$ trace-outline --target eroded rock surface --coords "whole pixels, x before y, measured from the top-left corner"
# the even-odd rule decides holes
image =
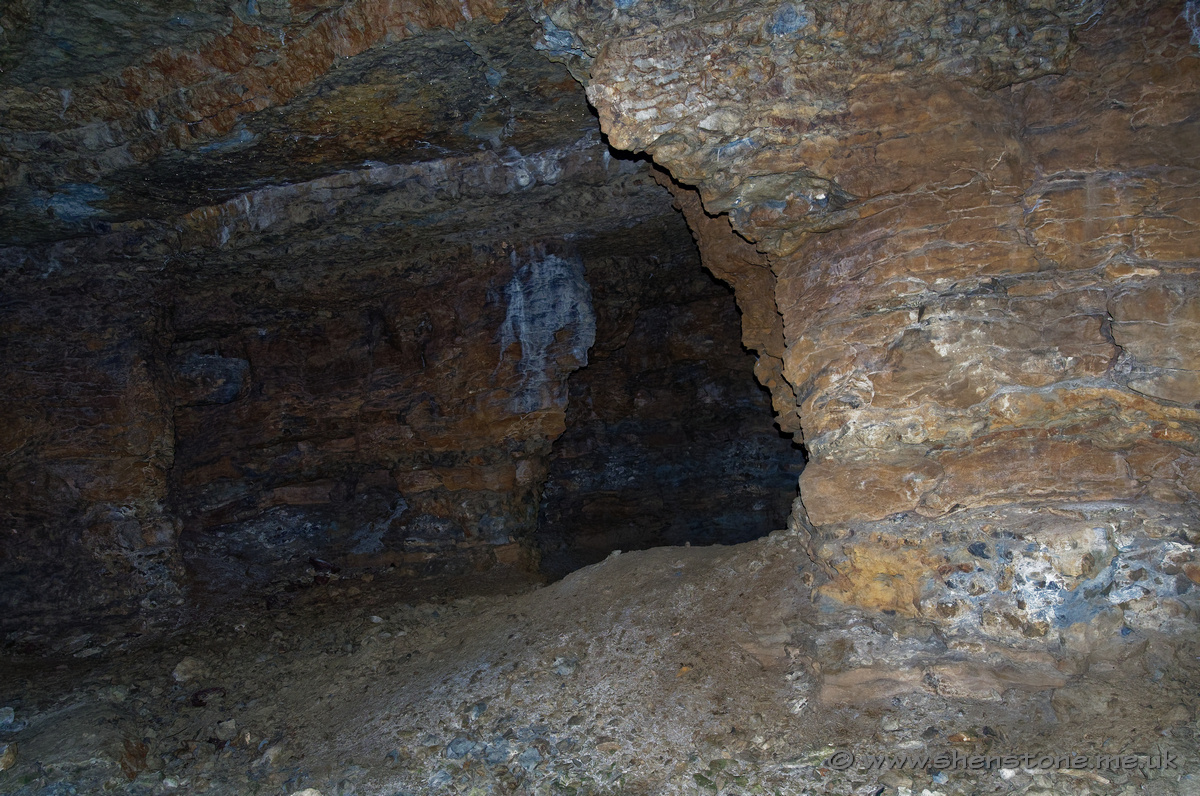
[[[0,789],[22,796],[65,790],[124,793],[352,793],[368,796],[499,793],[599,796],[614,794],[907,794],[1151,794],[1177,796],[1195,793],[1197,773],[1197,645],[1165,646],[1142,630],[1111,637],[1087,673],[1061,668],[1050,654],[1029,651],[1019,662],[998,645],[955,644],[906,617],[833,618],[811,600],[801,534],[785,532],[734,547],[661,548],[618,555],[535,591],[503,596],[493,588],[448,599],[411,593],[408,580],[393,575],[348,579],[293,594],[285,604],[234,611],[152,642],[96,637],[75,642],[90,657],[6,655],[0,705],[13,709],[13,724],[0,723],[0,742],[19,747],[14,767],[0,773]],[[969,756],[994,759],[968,769]],[[921,659],[940,648],[941,660]]]
[[[614,2],[529,3],[296,0],[120,4],[15,0],[1,9],[0,432],[0,789],[16,792],[549,793],[1193,793],[1196,789],[1197,533],[1200,528],[1198,13],[1195,2]],[[608,497],[607,462],[635,464],[635,520],[653,515],[653,479],[694,454],[678,444],[683,418],[731,428],[695,437],[720,470],[759,480],[714,483],[695,504],[715,512],[766,489],[773,505],[791,496],[779,467],[755,467],[765,424],[736,421],[731,409],[756,404],[747,366],[729,340],[713,351],[699,329],[734,325],[728,296],[682,269],[691,237],[707,270],[734,289],[743,338],[781,429],[802,439],[811,457],[785,531],[736,548],[662,549],[616,556],[540,591],[526,592],[539,505],[583,520]],[[1133,770],[992,765],[978,774],[927,764],[881,773],[868,756],[946,750],[986,754],[1134,755]],[[175,632],[129,622],[170,619],[188,597],[211,615]],[[440,599],[451,582],[483,598]],[[647,287],[662,267],[674,274],[670,289]],[[569,498],[541,503],[545,483]]]
[[[621,251],[621,267],[636,271],[691,247],[686,227],[645,163],[610,156],[575,79],[532,47],[535,23],[517,14],[496,26],[467,7],[406,10],[367,4],[308,18],[227,19],[231,33],[187,38],[204,46],[187,58],[211,63],[188,78],[215,92],[241,62],[217,65],[217,49],[278,30],[283,44],[261,44],[258,58],[278,70],[304,42],[324,41],[340,58],[315,61],[265,107],[239,105],[177,141],[158,128],[141,130],[138,145],[106,142],[126,160],[80,166],[88,151],[67,141],[80,124],[114,124],[151,106],[161,122],[168,110],[132,88],[179,48],[174,43],[122,77],[127,94],[110,97],[114,79],[99,54],[96,73],[47,73],[43,85],[70,85],[71,111],[53,119],[36,110],[42,96],[26,86],[6,88],[10,183],[4,217],[5,373],[3,581],[6,629],[48,616],[73,622],[104,614],[153,616],[186,600],[214,605],[244,591],[324,576],[309,559],[349,568],[394,566],[413,574],[536,565],[531,545],[551,444],[565,428],[568,376],[587,363],[598,325],[589,274]],[[355,44],[336,25],[381,24]],[[638,293],[629,289],[604,312],[620,312]],[[171,102],[198,102],[198,88],[173,94]],[[353,22],[354,14],[399,16]]]
[[[779,311],[783,340],[754,347],[782,360],[781,380],[760,360],[784,427],[802,432],[811,456],[794,522],[815,525],[813,552],[833,577],[825,595],[859,607],[914,613],[940,624],[1016,640],[1056,635],[1081,619],[1075,601],[1123,611],[1131,625],[1165,627],[1193,616],[1191,581],[1177,579],[1176,557],[1192,560],[1197,523],[1198,403],[1195,368],[1197,287],[1197,47],[1183,4],[858,5],[781,3],[707,6],[693,17],[680,7],[640,5],[607,18],[585,4],[548,9],[548,24],[571,31],[590,78],[588,92],[614,145],[647,152],[680,182],[695,186],[707,214],[727,213],[733,231],[754,243],[773,273],[757,277],[770,288],[737,286],[740,302]],[[944,574],[947,568],[978,569],[971,549],[1005,547],[1013,573],[980,593]],[[1098,545],[1085,574],[1076,571],[1074,550]],[[694,229],[710,226],[695,202],[688,216]],[[736,269],[747,281],[759,265],[743,257]],[[1148,574],[1126,590],[1123,571]],[[1047,511],[1056,511],[1053,532],[1041,528]],[[1045,565],[1050,580],[1027,574]]]
[[[1197,14],[1193,3],[797,3],[390,3],[359,1],[151,7],[106,15],[27,2],[6,5],[3,162],[6,371],[4,576],[13,618],[53,572],[88,585],[36,598],[118,611],[174,603],[187,585],[215,592],[276,577],[314,552],[415,568],[525,562],[551,443],[564,429],[568,380],[602,327],[586,276],[620,241],[639,235],[647,265],[681,230],[655,180],[672,191],[710,271],[735,289],[745,343],[783,431],[800,435],[811,456],[791,518],[827,577],[818,593],[834,608],[903,614],[950,633],[1067,650],[1091,624],[1172,632],[1194,627],[1200,455],[1197,188]],[[613,147],[646,153],[671,179],[640,161],[612,158],[578,89],[581,82]]]

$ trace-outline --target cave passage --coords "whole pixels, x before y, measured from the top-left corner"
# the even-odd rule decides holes
[[[783,528],[795,494],[803,454],[775,429],[770,401],[757,382],[733,292],[704,269],[691,229],[648,159],[609,149],[578,80],[531,45],[540,28],[516,13],[497,26],[487,22],[381,43],[320,73],[290,103],[246,116],[237,128],[104,173],[85,194],[106,197],[73,216],[55,197],[13,192],[0,228],[13,267],[4,272],[6,360],[0,388],[12,431],[0,491],[0,520],[15,532],[0,539],[0,631],[25,639],[62,626],[175,623],[244,599],[281,603],[326,581],[385,571],[412,580],[507,574],[527,582],[560,576],[620,548],[740,542]]]
[[[0,14],[0,794],[375,796],[572,796],[1097,794],[1195,796],[1200,789],[1200,0],[605,2],[458,0],[5,0]]]
[[[603,558],[615,550],[633,550],[665,545],[734,544],[757,538],[785,526],[804,459],[802,449],[774,426],[769,396],[755,381],[752,356],[741,344],[741,319],[731,290],[706,272],[681,220],[668,237],[640,241],[645,251],[602,255],[586,262],[598,327],[587,365],[569,376],[565,433],[554,442],[541,503],[536,538],[542,572],[553,579]]]

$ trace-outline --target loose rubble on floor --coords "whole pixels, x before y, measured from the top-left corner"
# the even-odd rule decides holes
[[[1008,662],[988,669],[982,651],[962,650],[906,623],[824,615],[812,597],[813,576],[798,537],[781,532],[737,547],[665,548],[617,555],[546,587],[511,580],[426,588],[385,570],[297,580],[267,600],[228,607],[198,626],[186,626],[157,641],[85,632],[61,642],[29,635],[5,642],[0,692],[0,794],[383,794],[853,794],[1200,794],[1197,712],[1199,672],[1195,639],[1178,639],[1170,646],[1133,632],[1084,671],[1058,671],[1055,687],[1030,688]],[[894,676],[863,679],[853,667],[884,648],[897,660]],[[903,672],[903,650],[940,650],[941,664]],[[973,755],[992,756],[987,770],[967,770]],[[1044,760],[1046,755],[1074,756],[1076,763]],[[872,762],[887,755],[901,770]]]

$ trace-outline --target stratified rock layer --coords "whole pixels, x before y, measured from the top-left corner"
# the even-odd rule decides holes
[[[2,163],[5,371],[3,584],[28,602],[54,569],[88,585],[45,597],[94,605],[175,600],[187,556],[199,583],[268,578],[307,548],[423,566],[447,551],[520,561],[507,539],[532,531],[550,440],[563,431],[566,376],[581,366],[598,323],[585,278],[588,263],[632,234],[661,245],[676,235],[646,166],[611,160],[571,77],[581,80],[613,147],[646,152],[663,168],[710,271],[735,288],[744,337],[783,430],[801,435],[811,457],[791,519],[830,578],[820,591],[829,601],[1036,645],[1095,638],[1078,628],[1170,628],[1195,621],[1200,490],[1199,69],[1195,5],[1170,2],[860,2],[536,3],[511,12],[493,3],[342,2],[201,5],[94,14],[21,2],[5,6]],[[305,529],[295,548],[274,535],[280,526]],[[233,559],[245,564],[237,573],[200,564]]]
[[[465,572],[500,565],[528,569],[551,441],[564,431],[568,375],[585,364],[598,327],[587,270],[620,248],[634,270],[691,245],[686,227],[646,164],[609,157],[577,82],[530,46],[535,25],[527,18],[471,22],[479,7],[364,3],[310,16],[209,19],[148,53],[135,48],[126,57],[151,59],[113,78],[110,53],[81,26],[75,67],[41,75],[42,91],[9,84],[0,97],[8,109],[3,229],[4,353],[0,488],[0,621],[7,630],[43,620],[87,622],[104,613],[151,615],[184,602],[218,603],[243,592],[325,578],[331,568],[394,566],[407,573]],[[208,115],[196,103],[223,103],[232,80],[286,69],[290,81],[265,100]],[[109,131],[92,142],[120,161],[99,160],[72,136],[99,126]],[[51,30],[28,21],[25,72]],[[169,116],[206,115],[181,139],[162,130]],[[159,23],[132,12],[112,23],[133,37]],[[256,40],[258,66],[220,54]],[[63,114],[43,113],[54,86],[62,86]],[[120,126],[144,116],[163,123],[136,130]],[[181,58],[196,68],[185,74],[167,68]],[[296,54],[308,46],[312,59],[297,69]]]
[[[578,60],[590,73],[589,94],[614,145],[649,153],[682,183],[695,186],[708,214],[726,213],[735,233],[754,243],[764,262],[714,251],[705,261],[749,279],[768,263],[770,290],[736,284],[741,304],[782,318],[781,340],[748,333],[785,428],[802,432],[811,457],[793,522],[815,526],[813,553],[832,576],[823,593],[841,603],[895,612],[1008,638],[1043,638],[1114,609],[1131,625],[1166,627],[1194,618],[1195,542],[1200,523],[1199,325],[1200,185],[1200,57],[1182,4],[931,4],[724,4],[689,16],[673,6],[637,6],[608,18],[581,4],[550,8],[543,27],[571,31]],[[713,224],[694,201],[684,208],[705,252]]]

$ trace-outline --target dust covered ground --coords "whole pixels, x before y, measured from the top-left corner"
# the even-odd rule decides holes
[[[667,548],[615,555],[547,587],[511,580],[418,584],[385,571],[358,573],[286,591],[218,614],[156,641],[86,632],[58,642],[33,638],[5,644],[0,668],[0,744],[5,744],[0,792],[6,794],[460,794],[946,794],[1200,794],[1197,713],[1200,684],[1196,639],[1163,640],[1124,631],[1102,658],[1049,677],[1050,687],[1005,687],[1005,666],[918,627],[849,614],[823,615],[811,598],[812,573],[799,538],[781,532],[737,547]],[[873,650],[930,650],[959,667],[860,682],[843,674],[837,689],[827,683]],[[984,770],[970,770],[972,755],[984,756]]]

